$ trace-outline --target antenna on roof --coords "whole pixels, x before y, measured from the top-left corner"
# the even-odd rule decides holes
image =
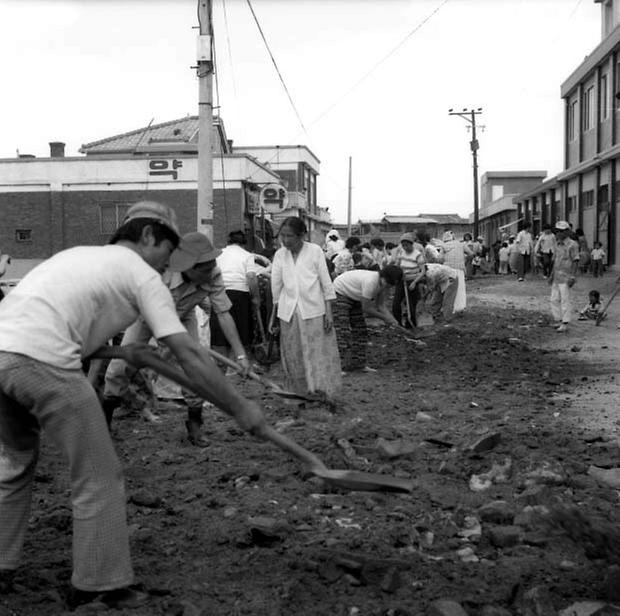
[[[144,129],[140,135],[140,136],[134,147],[132,154],[134,156],[137,150],[137,149],[141,143],[146,133],[149,129],[154,121],[154,116],[149,123]]]

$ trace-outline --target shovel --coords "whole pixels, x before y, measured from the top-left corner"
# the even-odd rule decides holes
[[[286,436],[277,432],[272,426],[264,426],[259,435],[295,457],[302,462],[308,465],[312,474],[320,478],[328,484],[349,490],[366,491],[376,491],[380,490],[396,492],[411,492],[414,486],[412,481],[386,475],[346,470],[337,470],[327,469],[319,458]],[[158,356],[153,354],[144,358],[145,365],[188,389],[193,389],[192,384],[184,373],[178,368],[171,366]],[[219,354],[213,355],[217,358]],[[235,363],[225,358],[233,364]]]
[[[253,380],[259,383],[268,389],[273,393],[284,398],[315,402],[325,402],[325,396],[308,394],[301,394],[285,390],[278,384],[260,375],[253,371],[249,371],[247,376]],[[242,372],[242,368],[237,363],[225,356],[211,349],[206,349],[213,358],[240,373]]]
[[[616,282],[617,286],[613,292],[610,296],[598,315],[595,322],[596,326],[599,326],[602,321],[604,320],[607,315],[607,311],[612,301],[620,291],[620,278]]]
[[[144,361],[145,365],[166,377],[193,391],[192,385],[183,372],[177,368],[172,367],[172,366],[156,354],[150,354]],[[248,377],[258,382],[275,394],[284,398],[301,400],[313,402],[324,401],[324,397],[317,395],[306,395],[288,391],[283,389],[280,385],[263,377],[253,371],[249,371]],[[227,357],[222,355],[211,349],[206,349],[213,358],[241,373],[242,369],[237,363]]]

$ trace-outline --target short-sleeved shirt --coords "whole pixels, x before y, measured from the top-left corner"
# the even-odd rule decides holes
[[[445,292],[451,281],[458,279],[458,271],[449,266],[441,264],[427,264],[426,269],[426,277],[427,281],[431,287],[439,288],[442,293]]]
[[[225,247],[217,258],[216,261],[221,273],[226,290],[233,290],[245,292],[249,292],[247,277],[247,273],[256,273],[258,269],[255,263],[253,254],[236,244],[232,244]]]
[[[355,301],[374,300],[378,296],[381,290],[379,272],[368,270],[351,270],[338,275],[333,282],[335,293]]]
[[[556,244],[553,261],[553,281],[557,283],[566,283],[572,274],[572,263],[579,260],[579,246],[574,240],[567,238],[562,241],[558,240]]]
[[[151,267],[132,249],[117,245],[76,247],[59,252],[30,271],[15,288],[0,304],[0,350],[21,354],[64,369],[80,369],[82,358],[87,357],[142,315],[157,339],[186,331],[176,313],[172,297],[157,271]]]

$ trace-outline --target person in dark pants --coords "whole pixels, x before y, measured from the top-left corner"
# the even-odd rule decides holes
[[[395,286],[392,308],[393,315],[398,323],[402,326],[402,303],[406,303],[408,313],[405,327],[411,328],[416,326],[416,309],[419,297],[419,293],[415,286],[410,289],[409,284],[416,278],[425,262],[424,247],[417,243],[412,233],[404,233],[400,239],[400,246],[393,256],[394,264],[401,268],[403,273],[403,281]]]
[[[246,350],[250,348],[253,338],[253,319],[252,310],[254,306],[257,311],[260,306],[257,272],[258,268],[253,255],[243,247],[246,243],[246,234],[241,231],[234,231],[229,234],[228,244],[217,258],[217,265],[221,272],[226,292],[232,304],[230,312],[242,343]],[[216,320],[210,320],[211,344],[214,349],[223,354],[229,354],[230,345],[224,333]],[[247,358],[244,352],[233,358],[239,361]]]
[[[378,318],[393,326],[398,326],[397,321],[385,304],[387,292],[390,287],[402,287],[403,274],[401,269],[394,265],[388,265],[379,272],[370,270],[351,270],[339,275],[334,281],[334,288],[336,292],[336,300],[333,310],[334,322],[343,371],[362,370],[369,373],[377,371],[366,365],[366,351],[368,336],[365,315]]]

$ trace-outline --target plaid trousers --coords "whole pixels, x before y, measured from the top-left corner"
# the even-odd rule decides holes
[[[72,584],[80,590],[101,591],[127,586],[133,582],[126,517],[124,486],[121,467],[108,432],[104,416],[94,390],[80,370],[61,369],[18,354],[0,352],[0,569],[15,569],[19,564],[29,517],[34,474],[39,452],[40,430],[44,429],[51,442],[63,452],[69,461],[73,518],[73,567]]]
[[[333,319],[343,371],[365,368],[366,364],[366,347],[369,337],[361,302],[352,300],[337,293],[337,300],[332,307]]]

